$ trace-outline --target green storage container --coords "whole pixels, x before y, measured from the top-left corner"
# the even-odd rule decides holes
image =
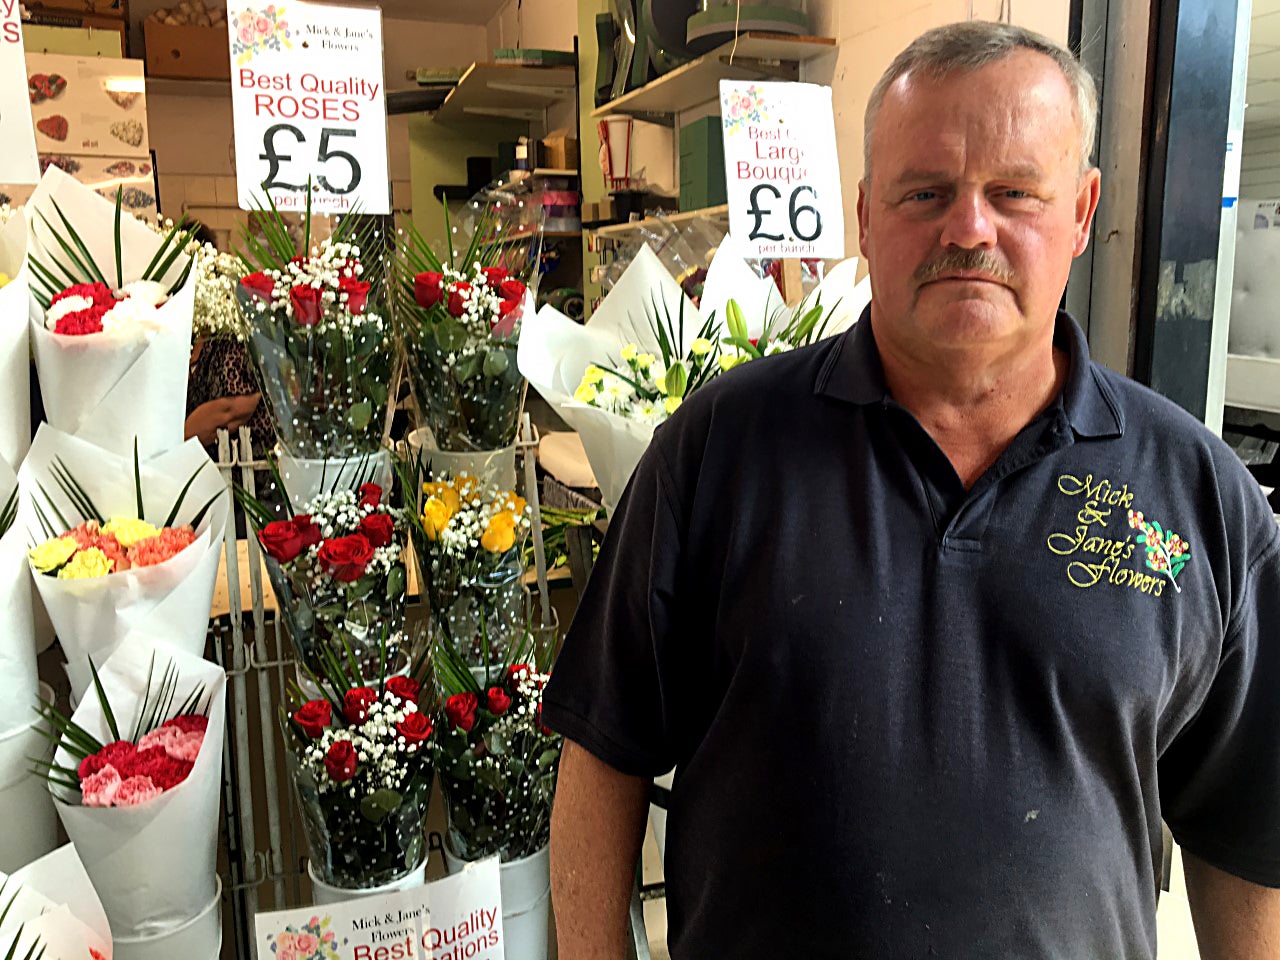
[[[727,194],[724,163],[723,127],[720,116],[716,115],[702,118],[681,128],[679,169],[680,181],[680,210],[685,211],[720,205],[727,202]]]

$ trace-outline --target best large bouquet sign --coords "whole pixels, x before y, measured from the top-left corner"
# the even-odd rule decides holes
[[[720,81],[720,94],[731,235],[748,245],[752,256],[774,258],[844,258],[845,230],[830,87],[799,83]]]
[[[390,213],[381,12],[377,7],[346,7],[304,2],[258,3],[232,9],[228,17],[239,207],[254,210],[265,191],[280,210],[302,211],[309,178],[313,188],[312,209],[321,213]]]

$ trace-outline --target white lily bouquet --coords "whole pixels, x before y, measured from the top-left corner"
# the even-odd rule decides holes
[[[195,438],[151,460],[116,455],[45,425],[41,427],[20,472],[19,526],[35,545],[29,552],[29,565],[39,593],[64,649],[73,695],[79,702],[91,684],[90,660],[99,666],[131,636],[164,640],[193,655],[202,655],[221,551],[231,514],[231,498],[223,479]]]
[[[195,284],[190,279],[193,261],[184,253],[192,234],[177,225],[162,236],[123,210],[119,196],[114,204],[51,165],[28,203],[31,340],[49,424],[118,453],[131,453],[136,445],[145,459],[179,446],[183,440]]]
[[[0,872],[0,956],[19,960],[110,960],[112,953],[111,931],[100,901],[72,844],[67,844],[7,876]]]
[[[219,917],[220,886],[216,871],[218,823],[225,724],[225,673],[217,665],[162,643],[127,642],[93,674],[94,689],[68,719],[49,706],[42,710],[57,746],[52,763],[42,766],[64,827],[102,901],[113,934],[116,960],[143,956],[214,957],[222,934]]]
[[[0,410],[5,414],[0,420],[0,460],[16,471],[30,444],[29,335],[28,331],[29,287],[26,261],[27,229],[23,215],[16,214],[0,225]]]

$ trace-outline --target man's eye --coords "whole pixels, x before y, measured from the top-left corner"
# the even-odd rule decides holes
[[[921,202],[927,202],[937,198],[937,193],[933,191],[918,191],[909,195],[908,199],[912,201]]]
[[[1026,199],[1030,197],[1030,194],[1026,191],[1014,189],[1010,189],[1003,192],[1005,196],[1010,199]]]

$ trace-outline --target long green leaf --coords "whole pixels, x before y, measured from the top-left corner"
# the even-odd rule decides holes
[[[105,285],[109,284],[106,277],[93,259],[82,239],[61,210],[57,203],[53,200],[52,205],[71,237],[70,245],[41,212],[40,217],[52,233],[56,242],[80,269],[87,281],[95,280]]]
[[[168,527],[173,526],[185,497],[193,484],[205,467],[211,462],[206,459],[193,473],[180,491],[178,496],[174,502],[163,526]]]
[[[100,680],[96,666],[93,662],[92,656],[88,658],[96,693],[108,727],[117,742],[121,739],[118,725],[115,716]]]
[[[116,288],[120,290],[124,285],[123,274],[122,237],[123,185],[117,187],[114,216],[114,249],[116,272]]]
[[[37,488],[45,498],[48,506],[52,510],[62,526],[58,533],[64,533],[70,530],[74,525],[69,523],[63,515],[55,502],[50,496],[41,483],[37,481]]]
[[[135,434],[133,457],[137,518],[140,520],[145,520],[145,510],[140,469],[139,441]]]

